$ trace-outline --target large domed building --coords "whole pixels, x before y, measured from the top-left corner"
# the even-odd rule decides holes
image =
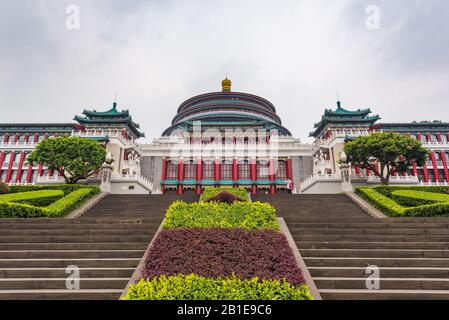
[[[189,190],[194,190],[199,194],[204,186],[243,186],[255,193],[261,190],[272,193],[285,189],[287,180],[291,179],[299,185],[299,177],[310,175],[312,163],[309,150],[302,149],[299,140],[293,138],[289,130],[282,125],[281,118],[277,115],[275,106],[268,100],[253,94],[231,91],[232,81],[227,78],[222,81],[222,90],[198,95],[188,99],[180,104],[170,126],[163,132],[161,137],[151,144],[143,146],[142,170],[155,185],[160,185],[163,191],[175,190],[179,193]]]

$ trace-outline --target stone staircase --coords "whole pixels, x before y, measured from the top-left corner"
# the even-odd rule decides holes
[[[133,273],[162,220],[167,207],[174,200],[196,201],[198,197],[193,195],[109,195],[79,219],[0,219],[0,299],[118,299]],[[72,264],[80,268],[80,290],[67,290],[65,281],[69,275],[65,269]]]
[[[284,218],[294,239],[317,286],[323,299],[449,299],[449,218],[396,218],[380,219],[369,216],[344,195],[294,195],[279,194],[275,195],[256,195],[252,197],[254,201],[267,201],[276,206],[278,215]],[[366,286],[367,274],[366,269],[370,264],[380,267],[380,290],[368,290]]]

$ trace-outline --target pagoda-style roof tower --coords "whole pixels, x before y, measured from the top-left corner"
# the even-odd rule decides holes
[[[282,124],[280,117],[276,114],[276,110],[273,104],[267,100],[258,96],[251,94],[231,91],[231,80],[226,78],[222,82],[222,91],[207,93],[195,96],[183,102],[179,107],[175,116],[172,121],[172,125],[163,132],[163,135],[169,135],[177,129],[187,130],[190,133],[193,129],[193,123],[200,120],[203,131],[209,127],[218,128],[221,130],[230,129],[239,129],[246,130],[246,128],[271,130],[276,128],[281,135],[292,135]]]
[[[337,110],[327,109],[325,110],[324,114],[319,122],[314,124],[314,131],[310,132],[309,136],[318,137],[324,132],[326,128],[331,127],[368,127],[374,125],[374,123],[381,118],[377,115],[370,116],[371,112],[370,108],[364,109],[360,109],[353,111],[348,110],[341,107],[341,102],[337,101]]]
[[[144,137],[144,133],[139,130],[140,128],[139,124],[135,123],[130,115],[128,110],[117,111],[117,102],[114,102],[112,108],[106,111],[101,112],[94,110],[83,110],[82,114],[86,117],[79,116],[75,116],[74,120],[75,120],[84,126],[93,127],[101,127],[108,126],[106,127],[117,126],[124,127],[136,138]]]

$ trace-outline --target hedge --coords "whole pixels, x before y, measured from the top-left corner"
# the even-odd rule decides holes
[[[38,191],[34,191],[13,193],[0,195],[0,202],[8,202],[21,203],[40,207],[47,206],[52,203],[64,197],[64,192],[60,190],[42,190]]]
[[[295,286],[284,280],[261,280],[256,277],[249,280],[242,280],[234,276],[226,278],[206,278],[193,274],[188,275],[162,276],[151,279],[141,279],[136,285],[131,285],[126,297],[123,299],[130,300],[312,300],[313,298],[309,291],[307,286],[303,285]]]
[[[203,191],[203,192],[200,198],[200,202],[206,201],[211,198],[215,196],[221,192],[226,191],[231,193],[244,201],[250,201],[248,193],[246,189],[241,187],[236,188],[230,187],[206,187]]]
[[[162,230],[149,250],[142,271],[142,278],[152,278],[162,275],[195,274],[206,277],[226,277],[234,274],[243,279],[250,279],[256,276],[262,279],[285,279],[290,283],[295,285],[304,284],[303,275],[297,265],[295,258],[286,238],[282,233],[274,230],[255,230],[249,231],[239,228],[181,228],[169,230]]]
[[[98,187],[90,187],[88,188],[79,188],[53,203],[46,207],[40,207],[27,204],[10,202],[0,202],[0,217],[11,217],[15,218],[24,217],[60,217],[78,206],[90,197],[100,191]]]
[[[449,202],[441,202],[430,204],[426,202],[421,205],[415,206],[404,206],[395,201],[392,194],[394,191],[389,190],[388,187],[382,186],[384,187],[374,187],[376,188],[362,187],[356,188],[356,193],[361,196],[386,214],[393,217],[404,216],[421,216],[425,217],[438,216],[449,216]],[[410,188],[407,189],[403,188],[400,190],[414,190]],[[407,203],[410,205],[413,203],[409,202]],[[418,201],[418,203],[422,203],[422,201]],[[384,195],[389,193],[389,196]],[[380,189],[380,192],[377,190]],[[400,196],[396,196],[396,198]]]
[[[64,192],[64,196],[78,189],[87,187],[88,186],[77,184],[52,184],[50,185],[24,185],[10,186],[10,193],[25,192],[31,191],[48,190],[60,190]]]
[[[279,226],[276,219],[276,211],[274,207],[267,203],[255,202],[236,202],[232,204],[213,202],[207,203],[203,202],[195,203],[188,203],[180,201],[175,201],[168,209],[166,213],[166,219],[163,225],[164,228],[169,229],[183,227],[211,227],[232,228],[230,227],[243,228],[249,230],[262,228],[266,228],[278,230]]]
[[[436,193],[419,191],[409,190],[398,190],[392,192],[392,195],[395,196],[417,200],[422,200],[430,202],[449,202],[449,194]]]

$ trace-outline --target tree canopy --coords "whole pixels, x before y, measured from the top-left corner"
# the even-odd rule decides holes
[[[67,183],[72,184],[76,183],[81,179],[85,179],[95,173],[100,168],[104,161],[106,156],[106,152],[104,148],[95,141],[84,138],[74,137],[57,137],[45,140],[39,143],[34,151],[28,158],[28,162],[41,163],[47,166],[51,170],[59,170]]]
[[[415,163],[418,166],[422,166],[427,159],[428,154],[428,150],[422,146],[421,142],[415,139],[396,133],[373,133],[366,136],[361,136],[345,144],[344,150],[347,155],[349,161],[353,164],[365,169],[371,170],[374,174],[380,178],[382,184],[388,184],[393,171],[400,173],[406,172],[407,168]]]

